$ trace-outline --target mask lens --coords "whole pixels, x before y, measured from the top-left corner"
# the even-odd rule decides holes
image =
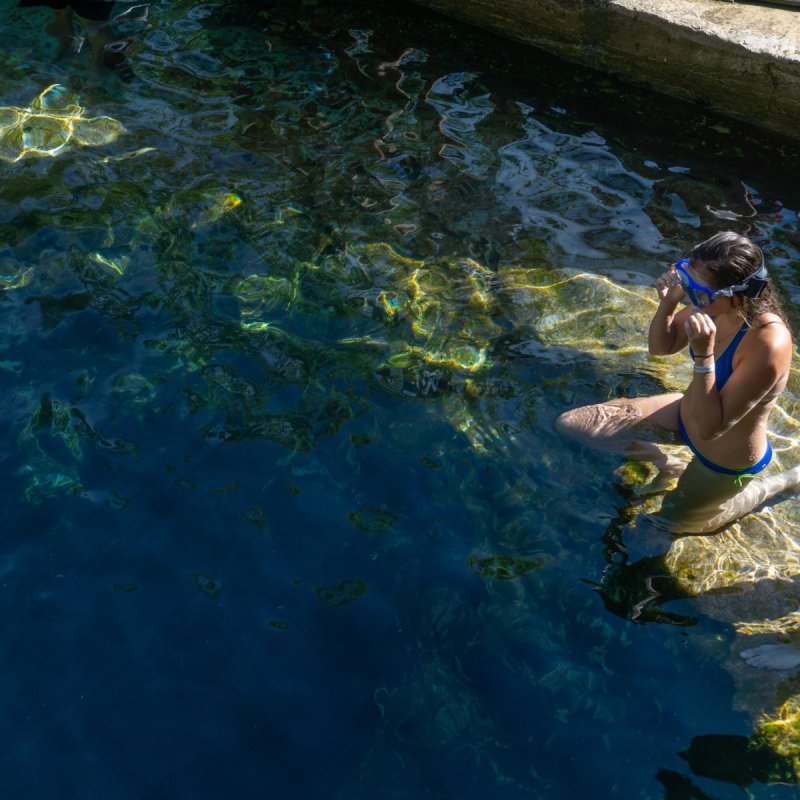
[[[713,302],[712,294],[700,291],[695,291],[696,300],[695,305],[699,308],[704,308],[708,306]]]
[[[683,260],[676,265],[676,269],[680,277],[682,287],[693,305],[698,308],[704,308],[713,302],[713,291],[696,283],[687,272],[683,266],[688,260]]]

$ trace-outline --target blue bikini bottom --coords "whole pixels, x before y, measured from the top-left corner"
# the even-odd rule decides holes
[[[678,415],[678,421],[679,431],[684,441],[701,463],[709,469],[718,473],[740,477],[757,473],[767,467],[771,460],[773,455],[771,444],[767,440],[767,448],[763,457],[757,462],[750,467],[738,470],[727,468],[717,464],[705,457],[699,452],[691,441],[686,431],[679,410]]]

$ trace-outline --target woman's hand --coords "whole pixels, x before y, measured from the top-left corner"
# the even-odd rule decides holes
[[[681,284],[679,275],[673,264],[670,268],[659,276],[656,281],[656,289],[660,300],[676,305],[683,299],[684,293]]]
[[[695,353],[703,355],[713,354],[715,342],[716,327],[711,317],[699,309],[695,308],[685,321],[684,326],[688,339],[689,346]]]

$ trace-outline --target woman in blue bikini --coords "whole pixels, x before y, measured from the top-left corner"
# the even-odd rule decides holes
[[[695,455],[681,475],[676,488],[665,497],[660,514],[675,531],[700,533],[713,531],[740,517],[773,496],[800,483],[800,467],[770,476],[765,470],[773,457],[766,430],[769,412],[786,385],[793,349],[791,333],[766,269],[760,249],[748,238],[732,232],[721,232],[693,248],[690,257],[673,265],[655,281],[660,303],[649,327],[648,344],[651,355],[671,355],[688,347],[693,364],[693,377],[685,392],[611,401],[567,411],[556,422],[562,431],[589,444],[655,463],[664,470],[675,466],[645,434],[660,431],[676,431]],[[690,304],[679,309],[682,300]]]

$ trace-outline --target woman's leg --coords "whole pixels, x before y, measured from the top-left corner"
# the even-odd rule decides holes
[[[608,451],[620,453],[630,458],[653,462],[656,466],[663,467],[670,465],[669,459],[657,444],[666,431],[678,431],[678,413],[682,394],[672,393],[641,398],[621,399],[572,409],[559,416],[555,424],[561,432],[589,446]]]
[[[749,513],[780,493],[796,488],[800,483],[800,466],[778,473],[767,475],[759,474],[751,478],[743,477],[739,483],[734,476],[717,473],[710,470],[694,458],[681,477],[676,488],[665,496],[659,517],[667,522],[670,529],[677,533],[709,533],[720,529]]]

